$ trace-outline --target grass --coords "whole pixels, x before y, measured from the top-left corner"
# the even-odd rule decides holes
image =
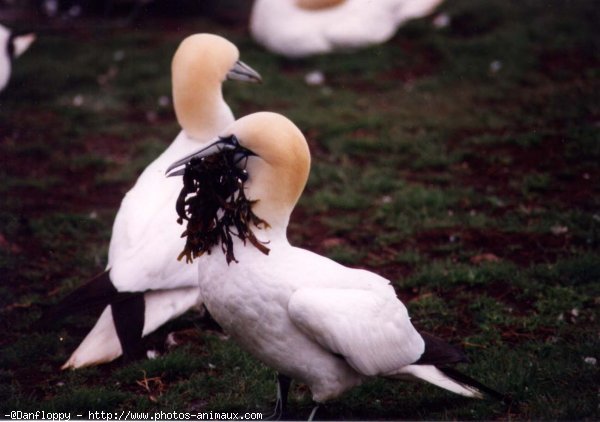
[[[162,20],[149,19],[134,27],[110,31],[94,30],[95,20],[85,28],[45,34],[17,61],[10,87],[0,95],[0,275],[3,282],[0,288],[0,410],[93,411],[270,411],[274,398],[273,373],[189,312],[148,337],[145,344],[165,351],[156,359],[63,372],[58,369],[95,321],[93,314],[68,319],[41,333],[30,328],[46,307],[104,268],[113,219],[122,197],[144,167],[164,149],[179,130],[170,107],[169,61],[180,39],[194,31],[223,33],[240,47],[243,60],[261,72],[266,83],[260,86],[226,83],[225,96],[237,116],[266,108],[287,114],[306,133],[313,156],[312,175],[289,228],[291,241],[355,267],[367,268],[389,278],[408,307],[415,325],[462,346],[474,362],[462,370],[516,399],[514,406],[464,399],[427,385],[373,380],[328,404],[318,416],[327,419],[455,419],[598,420],[597,374],[598,340],[600,260],[599,83],[598,9],[593,1],[448,0],[441,9],[452,17],[451,26],[438,30],[426,19],[406,24],[389,43],[348,54],[337,54],[290,62],[264,52],[237,26],[221,26],[201,18],[182,19],[173,30]],[[306,386],[294,385],[291,395],[292,417],[307,418],[312,405]],[[306,86],[304,74],[319,68],[327,78],[324,86]],[[164,350],[164,338],[172,331],[186,339],[180,347]]]

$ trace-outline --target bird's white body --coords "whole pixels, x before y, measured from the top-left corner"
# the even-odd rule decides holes
[[[308,0],[255,0],[250,22],[250,30],[255,40],[271,52],[292,58],[297,58],[343,50],[355,49],[385,42],[393,36],[400,25],[410,19],[422,17],[432,12],[443,0],[344,0],[340,1]]]
[[[6,86],[10,79],[12,67],[12,60],[22,54],[31,44],[35,39],[35,35],[31,34],[23,35],[17,37],[11,38],[11,31],[6,27],[0,24],[0,93]],[[12,49],[12,54],[11,56],[10,49]]]
[[[368,376],[384,375],[393,376],[402,368],[418,360],[424,349],[424,342],[410,322],[406,308],[398,299],[388,281],[368,271],[347,268],[333,261],[303,249],[293,247],[284,239],[271,239],[269,256],[264,255],[252,246],[238,242],[234,248],[238,262],[224,268],[224,258],[218,254],[209,255],[208,261],[215,261],[199,271],[201,292],[210,313],[239,344],[269,366],[286,375],[309,385],[315,401],[322,402],[338,396],[350,388],[359,384]]]
[[[118,292],[148,292],[144,294],[145,308],[143,335],[150,333],[169,320],[202,303],[197,282],[197,266],[177,259],[186,242],[180,237],[185,228],[178,224],[175,204],[181,188],[181,180],[165,177],[165,171],[170,163],[183,155],[187,155],[209,142],[223,129],[234,121],[233,113],[222,97],[221,84],[238,59],[239,54],[235,46],[222,38],[206,34],[189,36],[181,45],[176,54],[173,63],[174,102],[178,119],[183,129],[167,149],[144,170],[132,188],[124,197],[115,219],[109,248],[107,269],[112,283]],[[62,368],[75,368],[110,361],[121,355],[122,351],[110,309],[107,307],[92,330]],[[205,69],[215,67],[210,73]]]

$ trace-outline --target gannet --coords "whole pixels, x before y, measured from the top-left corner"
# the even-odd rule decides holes
[[[0,93],[6,86],[10,78],[13,60],[18,57],[28,49],[35,39],[35,35],[33,34],[16,35],[8,28],[0,24]]]
[[[291,245],[288,241],[286,232],[290,216],[305,186],[309,174],[310,156],[308,145],[301,131],[286,117],[270,112],[261,112],[241,118],[227,128],[213,144],[179,160],[169,167],[170,175],[182,173],[180,167],[193,159],[232,149],[247,158],[237,160],[244,163],[247,177],[244,192],[249,201],[254,201],[252,212],[270,226],[254,227],[254,233],[269,249],[268,254],[239,238],[234,238],[233,248],[237,262],[228,263],[218,249],[202,259],[199,269],[200,293],[210,314],[240,346],[279,373],[278,402],[275,413],[284,412],[290,378],[309,385],[315,403],[323,403],[334,398],[371,377],[423,380],[460,395],[479,398],[485,394],[500,395],[494,391],[446,366],[465,361],[466,357],[461,351],[432,336],[417,331],[411,322],[407,309],[397,296],[389,281],[372,272],[349,268],[317,254]]]
[[[177,216],[173,205],[181,188],[176,180],[163,178],[166,168],[174,159],[197,149],[234,121],[233,114],[223,98],[221,88],[222,82],[227,79],[255,82],[262,80],[258,73],[239,60],[239,52],[235,45],[223,38],[212,34],[195,34],[182,41],[172,60],[172,89],[175,113],[182,130],[170,146],[142,172],[132,189],[125,195],[115,219],[108,254],[108,264],[104,272],[68,296],[43,318],[50,321],[78,309],[87,308],[93,303],[108,304],[93,328],[63,366],[63,370],[112,361],[123,353],[130,358],[140,356],[141,338],[194,306],[202,303],[197,284],[197,267],[177,260],[185,242],[180,238],[183,228],[176,222]]]
[[[425,16],[431,13],[444,0],[268,0],[255,0],[250,19],[250,31],[254,39],[269,51],[290,58],[298,58],[341,50],[355,49],[386,42],[394,35],[400,25],[408,20]]]

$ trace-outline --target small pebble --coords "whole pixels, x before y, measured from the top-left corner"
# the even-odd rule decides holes
[[[158,105],[161,107],[168,107],[170,104],[170,99],[168,96],[164,95],[158,98]]]
[[[310,72],[305,75],[305,80],[306,84],[312,86],[316,86],[324,84],[325,80],[325,76],[324,76],[323,72],[319,71],[320,70],[316,70]]]
[[[490,70],[492,73],[496,73],[500,71],[502,68],[502,62],[498,60],[495,60],[491,62],[489,66]]]
[[[79,94],[74,97],[73,98],[72,102],[73,106],[78,107],[82,106],[84,102],[84,98],[83,95]]]
[[[42,7],[46,15],[50,17],[56,16],[58,12],[58,6],[59,8],[58,0],[45,0],[42,5]]]
[[[73,5],[73,6],[69,8],[68,13],[69,16],[73,18],[79,17],[82,13],[82,7],[79,5]]]
[[[559,225],[554,225],[556,226],[551,227],[551,233],[557,236],[560,235],[568,233],[569,230],[568,227]]]
[[[117,62],[118,62],[122,61],[125,57],[125,52],[122,50],[118,50],[113,53],[113,60]]]
[[[445,13],[440,13],[434,18],[432,23],[435,28],[437,29],[441,29],[445,28],[449,26],[451,22],[451,19],[449,15]]]
[[[155,111],[150,111],[146,112],[146,118],[148,122],[153,123],[157,121],[158,115]]]

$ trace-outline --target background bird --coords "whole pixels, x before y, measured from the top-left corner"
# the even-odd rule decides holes
[[[393,36],[400,25],[408,20],[422,17],[431,13],[444,0],[379,0],[375,1],[363,0],[256,0],[250,19],[250,31],[255,40],[271,52],[291,58],[297,58],[343,50],[355,49],[385,42]]]
[[[369,271],[349,268],[307,250],[291,246],[286,233],[291,213],[305,186],[310,168],[310,155],[307,143],[300,130],[288,119],[278,114],[263,112],[243,117],[228,128],[214,144],[174,163],[168,170],[178,173],[178,167],[190,161],[223,150],[233,150],[246,157],[247,181],[243,189],[249,201],[254,201],[253,212],[269,226],[254,226],[254,233],[269,249],[267,254],[240,238],[234,239],[234,252],[238,263],[227,264],[221,253],[212,253],[203,260],[200,275],[200,291],[208,310],[218,323],[245,349],[279,373],[278,402],[276,413],[284,412],[290,379],[295,379],[308,385],[315,403],[322,403],[335,398],[370,377],[378,376],[396,379],[420,379],[463,396],[481,398],[487,394],[502,398],[500,394],[447,366],[468,360],[461,351],[432,336],[419,332],[412,324],[406,308],[396,295],[389,281]]]
[[[201,146],[234,120],[233,114],[223,98],[221,90],[222,82],[228,79],[255,82],[262,80],[259,74],[239,60],[239,52],[235,45],[223,38],[212,34],[195,34],[183,40],[172,59],[173,98],[176,116],[182,130],[170,146],[144,170],[131,190],[125,195],[115,219],[108,254],[108,263],[105,271],[69,295],[42,318],[47,322],[73,312],[86,309],[93,304],[107,305],[93,328],[62,368],[74,368],[111,361],[124,353],[128,359],[142,356],[141,337],[202,302],[198,294],[196,267],[176,260],[183,247],[183,241],[180,236],[183,229],[177,222],[174,203],[180,189],[176,180],[164,178],[165,169],[175,158],[194,150]]]
[[[34,41],[36,37],[33,33],[19,35],[14,33],[8,28],[0,24],[0,93],[6,86],[10,79],[13,61],[27,50]]]

